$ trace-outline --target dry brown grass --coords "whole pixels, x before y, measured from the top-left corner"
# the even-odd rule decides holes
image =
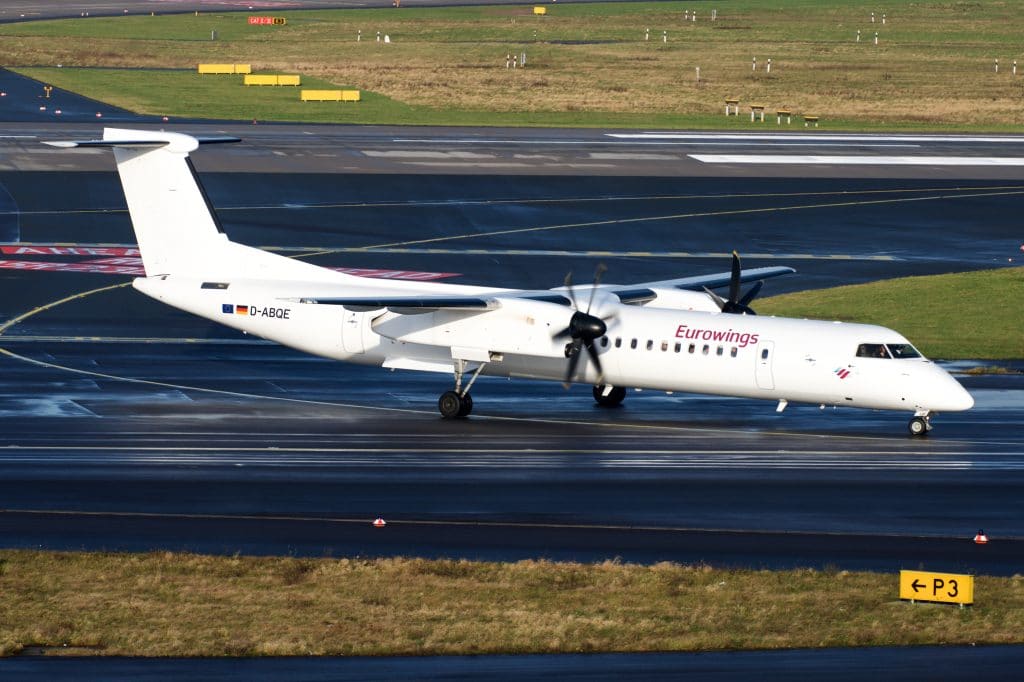
[[[552,7],[549,17],[523,16],[522,8],[479,8],[454,11],[416,10],[393,12],[293,13],[286,31],[245,32],[233,18],[156,17],[125,20],[105,34],[98,24],[74,30],[92,31],[86,40],[55,40],[49,36],[30,36],[32,24],[2,28],[8,64],[192,69],[202,61],[248,61],[265,71],[294,72],[379,93],[406,104],[463,110],[506,112],[630,112],[707,116],[719,113],[728,97],[830,118],[878,123],[933,123],[1006,126],[1024,124],[1024,51],[1016,38],[1024,31],[1024,16],[1009,2],[990,2],[964,7],[957,3],[892,2],[886,27],[868,22],[868,4],[782,0],[776,3],[741,1],[722,6],[719,21],[683,22],[683,4]],[[528,52],[527,70],[505,70],[506,52]],[[215,23],[225,36],[217,41],[199,39]],[[390,46],[374,42],[377,29],[394,37]],[[1011,60],[1021,57],[1020,76],[1010,76]],[[162,38],[153,37],[160,21],[168,22]],[[651,42],[642,41],[643,27],[651,27]],[[696,67],[701,66],[702,87],[695,86]],[[870,44],[875,30],[881,32],[880,46]],[[772,57],[773,72],[766,75],[763,64]],[[751,71],[751,56],[759,57],[758,72]],[[994,73],[993,60],[1001,57],[1001,74]],[[661,30],[669,31],[669,42],[661,43]],[[853,42],[859,28],[863,41]],[[364,41],[353,40],[361,29]]]
[[[896,575],[826,571],[724,571],[703,566],[552,563],[532,560],[508,564],[412,559],[377,560],[222,557],[161,553],[137,555],[0,551],[0,653],[12,654],[29,645],[95,647],[99,654],[158,656],[453,654],[519,652],[637,651],[960,643],[1024,642],[1024,579],[978,577],[978,604],[970,610],[898,602]]]

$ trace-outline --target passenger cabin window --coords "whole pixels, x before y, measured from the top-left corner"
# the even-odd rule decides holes
[[[889,359],[890,357],[889,353],[884,344],[879,344],[863,343],[858,346],[856,357]]]
[[[674,352],[676,353],[680,353],[681,351],[681,343],[676,342],[674,345]]]
[[[730,356],[734,358],[737,357],[738,352],[738,348],[734,346],[735,347],[731,347],[730,354]]]
[[[708,355],[710,347],[709,345],[705,344],[702,349],[702,354],[704,355]]]
[[[696,345],[692,343],[688,345],[688,353],[692,354],[695,353]]]
[[[631,349],[636,349],[638,344],[638,340],[634,337],[631,341],[630,345]]]
[[[769,354],[769,350],[766,348],[762,350],[761,354],[761,358],[762,360],[766,360],[767,359]]]
[[[653,349],[654,344],[653,340],[648,340],[646,344],[646,349],[649,351]]]
[[[661,350],[664,352],[668,350],[669,345],[667,341],[663,341],[661,344]]]
[[[722,346],[718,346],[716,351],[716,355],[721,356],[723,355],[724,349]]]
[[[621,337],[617,337],[614,344],[616,348],[620,348],[622,344],[622,340]]]

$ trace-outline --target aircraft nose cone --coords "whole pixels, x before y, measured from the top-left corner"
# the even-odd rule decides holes
[[[940,412],[948,412],[963,411],[971,409],[975,402],[973,396],[953,377],[943,371],[943,375],[933,388],[931,402],[934,406],[930,409]]]
[[[974,406],[975,402],[973,396],[968,391],[958,384],[960,392],[960,396],[955,396],[953,400],[955,407],[951,409],[958,411],[970,410]]]

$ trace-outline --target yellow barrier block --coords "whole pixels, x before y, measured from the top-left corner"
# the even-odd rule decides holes
[[[279,77],[276,75],[244,75],[244,85],[249,86],[264,86],[266,85],[275,86],[279,84]]]
[[[546,7],[535,6],[533,9],[533,14],[538,15],[546,15]]]
[[[301,83],[301,79],[299,75],[278,75],[277,78],[277,85],[286,86],[299,86]]]
[[[300,90],[300,97],[301,101],[341,101],[342,97],[342,90]]]
[[[356,102],[361,101],[361,91],[357,90],[300,90],[300,97],[301,101],[333,101]]]
[[[235,74],[235,64],[198,64],[198,74]]]
[[[234,64],[234,73],[239,74],[251,74],[252,69],[250,64]]]

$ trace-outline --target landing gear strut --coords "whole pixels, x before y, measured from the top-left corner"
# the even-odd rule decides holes
[[[469,392],[486,363],[482,363],[477,367],[469,381],[463,389],[462,382],[467,363],[465,360],[456,359],[454,363],[455,383],[455,389],[443,393],[438,400],[438,408],[443,418],[447,419],[467,417],[473,410],[473,400]]]
[[[926,413],[915,415],[910,421],[908,425],[909,432],[912,436],[919,437],[926,435],[933,428],[930,422],[931,413]]]
[[[615,386],[598,385],[593,387],[593,396],[598,405],[604,407],[614,407],[619,405],[624,399],[626,395],[626,388]]]

